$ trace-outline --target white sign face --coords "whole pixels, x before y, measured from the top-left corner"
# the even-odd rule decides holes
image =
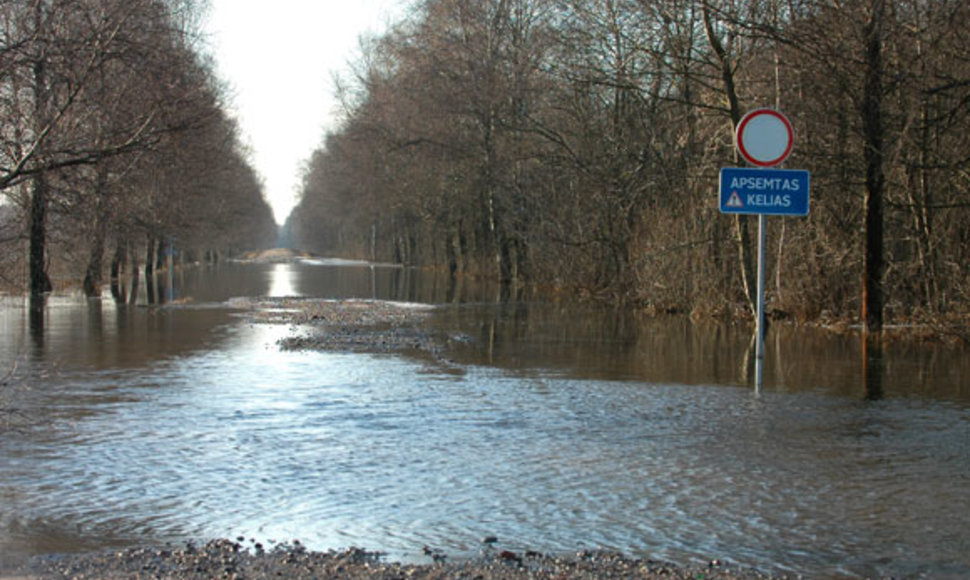
[[[749,163],[761,167],[771,167],[781,163],[790,155],[793,144],[793,129],[787,118],[779,112],[771,109],[757,109],[748,113],[740,122],[737,129],[737,146],[740,153]]]

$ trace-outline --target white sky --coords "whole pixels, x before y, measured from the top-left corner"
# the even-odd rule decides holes
[[[336,109],[332,79],[333,73],[344,71],[357,53],[360,35],[382,33],[388,23],[398,18],[407,2],[403,0],[212,0],[207,29],[215,55],[218,75],[229,84],[233,107],[229,112],[238,119],[244,142],[252,149],[252,162],[264,181],[266,195],[278,222],[283,222],[295,204],[299,189],[301,167],[320,143],[326,131],[335,128],[333,115]]]

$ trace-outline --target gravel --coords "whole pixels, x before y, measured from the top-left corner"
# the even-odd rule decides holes
[[[292,298],[261,298],[257,299],[238,299],[231,305],[248,311],[246,315],[252,323],[294,324],[294,333],[278,342],[284,350],[314,350],[340,352],[393,353],[403,352],[422,353],[439,362],[446,363],[442,355],[450,338],[434,332],[422,325],[435,307],[426,305],[372,300],[331,300]]]
[[[609,552],[583,552],[566,556],[554,556],[531,552],[517,553],[486,546],[480,558],[451,562],[444,555],[429,549],[425,551],[434,562],[427,564],[404,564],[384,561],[381,554],[357,548],[324,552],[307,551],[299,542],[278,545],[268,550],[258,544],[246,548],[241,541],[217,540],[198,546],[191,544],[181,548],[133,548],[119,552],[51,557],[35,560],[21,577],[36,579],[272,579],[284,578],[293,579],[466,579],[470,580],[535,579],[577,580],[584,579],[687,579],[696,580],[782,578],[787,576],[770,576],[754,570],[735,567],[716,560],[699,567],[682,567],[658,561],[635,559]]]

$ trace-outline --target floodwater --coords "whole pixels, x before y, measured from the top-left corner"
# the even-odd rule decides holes
[[[497,289],[461,288],[402,267],[320,261],[291,264],[234,264],[186,269],[160,295],[179,298],[173,305],[116,306],[110,298],[50,297],[42,308],[31,309],[23,298],[0,299],[0,368],[15,370],[1,390],[7,406],[21,410],[0,433],[0,571],[32,555],[237,536],[264,542],[298,539],[315,550],[356,546],[387,552],[394,559],[421,561],[424,545],[457,557],[477,555],[483,536],[498,536],[500,549],[566,552],[601,548],[687,564],[719,558],[741,565],[815,575],[970,577],[970,356],[965,348],[890,343],[864,374],[858,339],[776,324],[768,337],[763,389],[751,388],[750,331],[736,326],[694,325],[680,318],[646,318],[621,310],[506,299]],[[269,295],[390,300],[436,304],[428,324],[452,338],[444,360],[416,355],[280,351],[275,342],[295,330],[285,325],[253,324],[231,307],[233,297]]]

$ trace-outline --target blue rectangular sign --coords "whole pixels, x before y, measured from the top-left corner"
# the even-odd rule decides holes
[[[721,213],[746,214],[759,214],[805,216],[809,214],[809,205],[810,173],[804,170],[763,169],[757,168],[722,168],[720,174],[720,209]]]

